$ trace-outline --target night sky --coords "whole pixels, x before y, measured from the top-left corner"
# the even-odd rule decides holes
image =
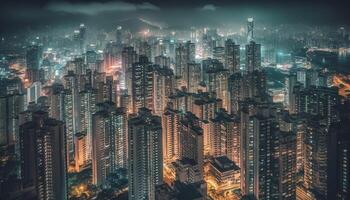
[[[5,32],[18,32],[24,29],[48,26],[70,25],[76,23],[84,22],[91,25],[100,25],[117,24],[118,21],[130,18],[143,18],[165,27],[186,27],[190,26],[211,25],[242,22],[247,17],[252,16],[262,23],[279,24],[300,24],[323,25],[350,25],[350,11],[349,13],[350,2],[345,0],[329,0],[325,1],[313,0],[274,0],[260,1],[256,0],[252,1],[224,0],[217,1],[211,0],[178,0],[174,1],[156,0],[149,0],[145,1],[139,0],[120,1],[112,0],[67,0],[63,1],[57,0],[2,0],[0,10],[0,23],[1,27],[5,27]]]

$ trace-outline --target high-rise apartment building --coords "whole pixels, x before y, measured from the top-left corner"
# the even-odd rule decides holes
[[[21,160],[21,174],[23,187],[27,189],[32,189],[35,191],[37,199],[43,200],[46,199],[50,199],[67,200],[67,181],[66,172],[67,170],[65,148],[65,133],[64,124],[62,122],[48,117],[48,113],[40,111],[38,111],[33,114],[32,120],[27,122],[20,126],[20,138]]]
[[[130,118],[128,122],[128,152],[129,162],[128,166],[129,192],[128,191],[129,200],[137,200],[142,199],[155,200],[155,190],[156,186],[162,184],[163,174],[163,165],[162,142],[162,130],[160,117],[152,115],[151,110],[144,108],[140,108],[138,111],[138,115]]]

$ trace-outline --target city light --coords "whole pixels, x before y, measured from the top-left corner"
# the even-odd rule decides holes
[[[46,0],[35,1],[5,0],[0,7],[0,142],[0,199],[17,200],[35,199],[46,200],[331,200],[350,200],[350,34],[348,2],[311,2],[286,0],[286,5],[272,1],[266,2],[221,1],[217,2],[171,1],[97,1],[62,2]]]

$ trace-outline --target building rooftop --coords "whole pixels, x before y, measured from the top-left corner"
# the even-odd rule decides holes
[[[221,172],[225,172],[233,170],[234,171],[236,171],[240,169],[236,164],[225,156],[220,156],[212,159],[211,164],[217,169]]]

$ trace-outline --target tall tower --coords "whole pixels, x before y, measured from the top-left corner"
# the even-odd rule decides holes
[[[79,45],[81,53],[83,53],[85,51],[86,39],[86,31],[87,29],[85,25],[84,24],[80,24],[79,31]]]
[[[81,101],[80,106],[80,112],[81,118],[80,116],[81,129],[80,131],[86,135],[86,150],[87,160],[91,162],[92,146],[92,116],[96,111],[97,96],[97,92],[96,89],[90,89],[90,88],[80,92],[80,97]]]
[[[254,19],[251,17],[247,19],[247,41],[248,43],[254,40]]]
[[[137,200],[142,199],[155,200],[155,186],[162,184],[163,174],[162,138],[162,130],[160,117],[152,115],[150,110],[145,108],[140,108],[138,111],[138,115],[129,119],[128,124],[128,150],[129,162],[128,166],[129,192],[129,200]]]
[[[116,43],[119,47],[122,43],[122,26],[118,26],[116,30]]]
[[[125,170],[128,166],[128,138],[127,125],[128,121],[127,120],[127,115],[126,108],[122,107],[120,107],[116,109],[116,124],[115,129],[116,127],[115,146],[115,158],[116,168],[125,168]]]
[[[69,71],[67,75],[64,78],[65,85],[64,106],[64,115],[63,120],[66,124],[67,138],[66,144],[67,146],[67,163],[69,167],[70,164],[74,165],[76,154],[81,151],[77,150],[78,145],[74,145],[78,142],[76,135],[80,129],[79,124],[80,126],[80,108],[77,103],[80,102],[80,97],[78,94],[78,82],[76,74],[75,75],[73,71]]]

